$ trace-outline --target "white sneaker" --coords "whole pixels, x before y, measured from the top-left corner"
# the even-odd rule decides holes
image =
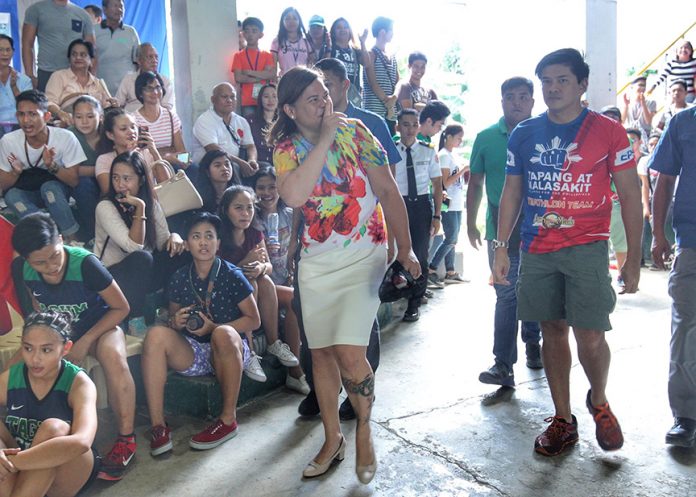
[[[251,379],[258,382],[266,382],[267,378],[260,363],[260,358],[253,351],[250,358],[244,365],[243,369],[245,374]]]
[[[290,350],[288,345],[279,340],[267,347],[267,352],[277,357],[283,366],[292,367],[299,365],[299,361]]]
[[[295,378],[288,374],[286,381],[286,387],[299,393],[305,396],[309,394],[311,390],[309,385],[304,374],[299,378]]]

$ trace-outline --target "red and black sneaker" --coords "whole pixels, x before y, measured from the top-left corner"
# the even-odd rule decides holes
[[[98,474],[99,479],[110,481],[118,481],[122,479],[125,470],[135,455],[136,451],[136,440],[134,435],[126,437],[119,435],[114,445],[110,451],[102,461],[101,468]]]
[[[572,415],[572,422],[568,423],[563,418],[556,416],[547,418],[543,421],[551,423],[543,433],[538,436],[535,440],[534,450],[538,453],[547,456],[554,456],[559,454],[569,447],[578,442],[577,421],[574,415]]]
[[[173,446],[170,427],[166,425],[157,425],[150,429],[151,440],[150,445],[150,452],[152,456],[156,456],[172,450]]]
[[[207,427],[199,433],[191,437],[190,442],[190,447],[199,450],[205,450],[214,448],[237,435],[237,422],[235,421],[230,425],[226,425],[219,418],[215,422]]]
[[[617,419],[610,408],[608,402],[598,406],[592,405],[591,398],[591,390],[588,390],[586,404],[590,413],[594,418],[596,425],[596,436],[598,443],[602,449],[606,451],[617,450],[623,446],[624,440],[621,428]]]

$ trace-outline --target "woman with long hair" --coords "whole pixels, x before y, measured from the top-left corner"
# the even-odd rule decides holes
[[[259,162],[265,162],[271,166],[272,163],[273,148],[268,145],[266,138],[268,131],[278,115],[277,100],[277,90],[275,85],[270,83],[261,87],[257,100],[257,105],[254,112],[248,119],[254,141],[257,151]]]
[[[345,18],[340,17],[333,22],[330,29],[331,47],[331,57],[339,60],[343,62],[346,68],[347,76],[350,82],[350,86],[348,90],[348,99],[355,107],[362,108],[361,66],[365,66],[365,59],[367,52],[365,44],[368,33],[366,28],[359,37],[360,47],[356,47],[355,38],[351,26]]]
[[[309,66],[314,63],[314,56],[312,47],[300,15],[297,9],[293,7],[288,7],[282,13],[280,19],[278,35],[272,42],[271,49],[275,62],[279,68],[279,76],[283,76],[287,71],[294,67],[302,65]]]
[[[383,278],[387,262],[386,237],[382,207],[397,247],[396,258],[416,277],[420,277],[420,266],[411,248],[405,206],[389,169],[384,150],[361,122],[333,112],[333,105],[319,72],[299,67],[289,71],[278,83],[279,116],[270,133],[270,141],[275,144],[274,161],[278,175],[278,190],[286,204],[302,211],[304,221],[297,275],[304,326],[312,358],[316,391],[324,428],[325,441],[318,453],[302,472],[307,479],[327,473],[333,462],[344,459],[346,441],[340,429],[337,398],[342,382],[357,415],[356,446],[356,474],[362,483],[370,483],[376,471],[377,463],[369,423],[374,396],[375,377],[365,355],[371,328],[379,306],[378,289]]]
[[[206,153],[201,160],[199,174],[197,180],[196,187],[203,201],[203,210],[216,215],[223,194],[228,187],[236,184],[240,184],[240,174],[238,169],[235,164],[232,164],[226,152],[219,150],[211,150]]]

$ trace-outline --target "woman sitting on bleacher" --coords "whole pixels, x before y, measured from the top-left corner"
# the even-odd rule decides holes
[[[163,288],[171,275],[189,259],[183,254],[184,248],[183,240],[177,233],[170,233],[163,210],[155,197],[147,174],[145,161],[139,152],[127,152],[117,156],[111,165],[109,189],[106,197],[97,204],[95,230],[95,253],[112,274],[123,290],[131,309],[129,324],[129,333],[142,336],[146,329],[144,318],[146,293]]]
[[[136,451],[134,430],[135,386],[127,362],[125,337],[119,325],[128,314],[129,306],[120,288],[111,275],[91,252],[78,247],[65,246],[56,225],[47,213],[35,213],[22,218],[15,227],[12,238],[13,247],[21,256],[13,261],[13,275],[22,275],[21,280],[15,282],[16,291],[28,293],[33,309],[37,311],[41,309],[58,310],[69,314],[73,323],[73,344],[65,357],[76,365],[82,364],[88,354],[95,356],[104,370],[107,383],[108,397],[117,421],[119,434],[116,442],[104,461],[98,478],[109,480],[120,480],[127,465]]]
[[[139,150],[147,167],[146,172],[153,185],[170,178],[170,171],[163,162],[152,137],[146,129],[137,126],[133,117],[120,108],[110,109],[105,112],[100,141],[97,150],[99,154],[95,166],[95,176],[99,185],[102,195],[106,195],[109,189],[110,177],[109,172],[115,157],[126,152],[131,152]]]
[[[239,267],[253,287],[261,316],[261,321],[267,341],[267,351],[278,358],[285,367],[299,366],[299,361],[287,345],[279,339],[278,304],[275,285],[269,275],[272,271],[262,232],[253,227],[255,194],[251,188],[240,185],[233,185],[226,190],[221,199],[219,210],[222,223],[220,255],[225,260]],[[250,343],[252,357],[245,365],[245,374],[256,381],[266,382],[266,376],[254,351],[253,343]]]
[[[97,429],[96,394],[95,386],[84,371],[64,359],[73,346],[69,318],[63,313],[49,311],[30,315],[25,322],[22,333],[21,361],[0,375],[0,405],[8,407],[5,423],[0,425],[0,495],[50,495],[73,496],[90,485],[99,470],[96,452],[92,447]]]
[[[240,183],[241,174],[237,166],[231,162],[226,152],[222,150],[209,150],[203,157],[200,162],[200,168],[196,183],[196,187],[203,201],[203,210],[217,215],[220,200],[225,190],[230,186]]]
[[[237,435],[236,409],[244,363],[250,359],[250,351],[247,343],[240,335],[250,333],[261,324],[251,286],[238,268],[216,256],[219,245],[220,218],[204,211],[190,220],[187,232],[187,245],[193,259],[192,263],[179,269],[173,276],[168,285],[169,314],[170,318],[168,325],[151,327],[146,336],[142,361],[144,381],[152,429],[150,449],[151,455],[157,456],[173,449],[171,429],[164,421],[164,393],[168,367],[185,376],[201,376],[214,374],[220,383],[223,405],[219,418],[202,431],[190,438],[189,445],[198,450],[212,449]]]

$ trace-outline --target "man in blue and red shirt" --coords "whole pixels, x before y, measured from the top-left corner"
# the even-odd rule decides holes
[[[544,455],[555,455],[578,442],[577,421],[571,412],[569,396],[569,376],[571,364],[569,329],[572,325],[578,348],[578,356],[590,383],[586,404],[596,423],[596,438],[603,450],[617,450],[624,444],[621,428],[610,409],[605,394],[611,354],[603,332],[611,329],[609,318],[616,301],[608,269],[608,238],[612,206],[610,185],[613,180],[620,200],[628,244],[628,256],[620,271],[625,284],[624,293],[637,292],[640,268],[642,223],[640,190],[633,153],[625,132],[619,123],[583,107],[581,99],[588,86],[589,67],[576,49],[561,49],[545,56],[536,67],[536,75],[541,79],[543,96],[548,109],[545,113],[520,123],[509,137],[506,180],[501,199],[495,252],[494,275],[496,283],[505,284],[510,263],[507,253],[508,239],[521,209],[523,213],[521,232],[521,258],[518,282],[518,319],[541,322],[543,341],[543,361],[556,411],[547,430],[536,438],[534,450]]]

